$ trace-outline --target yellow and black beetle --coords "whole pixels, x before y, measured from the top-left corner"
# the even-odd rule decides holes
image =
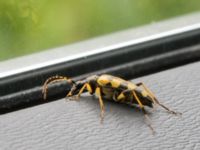
[[[101,112],[101,120],[103,120],[104,116],[104,107],[103,98],[112,100],[118,102],[125,103],[131,105],[135,104],[138,105],[144,114],[145,117],[149,122],[150,120],[145,110],[144,106],[147,106],[152,108],[154,104],[156,104],[162,107],[172,114],[178,114],[178,113],[171,110],[167,107],[160,103],[151,91],[146,87],[144,83],[141,82],[136,84],[132,83],[132,82],[121,79],[121,78],[106,74],[105,74],[98,76],[99,75],[94,75],[87,78],[83,80],[79,81],[76,82],[71,79],[67,77],[59,76],[55,76],[48,78],[44,84],[43,89],[44,100],[45,98],[46,100],[47,90],[47,86],[49,83],[53,83],[58,81],[65,80],[71,83],[72,87],[70,91],[67,95],[67,97],[77,96],[76,97],[77,100],[83,92],[85,90],[86,90],[91,94],[93,95],[94,93],[98,96]],[[152,126],[148,123],[148,126],[153,130]]]

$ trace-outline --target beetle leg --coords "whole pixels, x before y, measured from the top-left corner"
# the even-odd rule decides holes
[[[65,98],[67,100],[65,101],[70,100],[75,100],[77,99],[71,96],[73,96],[73,92],[76,90],[77,86],[77,85],[74,84],[71,89],[67,94]],[[68,99],[66,98],[71,97]]]
[[[174,111],[170,109],[164,105],[160,103],[151,90],[148,88],[147,87],[143,82],[138,83],[135,85],[139,86],[142,86],[150,95],[150,97],[155,101],[153,102],[157,104],[169,112],[176,115],[181,115],[181,113],[177,112]]]
[[[155,97],[155,93],[154,95],[153,92],[148,88],[147,87],[143,82],[140,82],[135,85],[140,86],[141,86],[153,97]]]
[[[86,88],[89,93],[92,93],[92,88],[89,83],[85,83],[79,92],[77,96],[78,96],[78,99],[83,92],[85,88]]]
[[[47,96],[48,84],[53,83],[60,81],[65,81],[63,80],[68,81],[74,83],[74,81],[67,77],[61,76],[54,76],[49,78],[45,81],[45,82],[43,86],[42,93],[43,93],[43,97],[45,100]]]
[[[155,98],[156,103],[160,106],[166,110],[170,113],[174,114],[175,115],[182,115],[182,113],[178,112],[176,112],[170,109],[164,105],[162,104]]]
[[[148,88],[147,87],[143,82],[140,82],[135,85],[140,86],[142,86],[144,89],[149,95],[153,101],[155,104],[156,102],[155,98],[156,99],[155,94],[153,94],[153,92]]]
[[[145,110],[143,105],[136,94],[134,90],[133,93],[133,95],[138,103],[143,113],[145,118],[146,118],[147,122],[148,127],[149,126],[153,133],[155,132],[151,124],[152,124],[152,123],[148,115],[147,114],[146,110]]]
[[[87,91],[89,91],[89,93],[92,93],[92,88],[90,84],[89,83],[85,83],[81,88],[78,94],[74,97],[76,101],[77,100],[79,99],[81,94],[82,94],[86,87]],[[67,94],[67,98],[68,97],[72,96],[72,93],[74,89],[70,89],[72,90]]]
[[[101,116],[100,114],[101,118],[101,124],[103,122],[105,110],[103,101],[101,93],[101,90],[98,86],[95,91],[95,92],[98,96],[99,97],[99,101],[101,112]]]
[[[129,93],[133,90],[128,90],[130,89],[126,90],[125,90],[120,93],[117,97],[116,101],[119,102],[119,101],[123,102],[125,99],[125,95],[123,94],[128,93]]]

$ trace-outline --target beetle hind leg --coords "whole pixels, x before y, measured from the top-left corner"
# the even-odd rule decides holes
[[[141,102],[135,91],[133,91],[133,95],[138,103],[138,104],[142,111],[146,120],[147,125],[148,125],[154,135],[155,132],[152,126],[152,122],[147,113],[145,109],[144,110],[144,106]]]
[[[154,93],[148,88],[147,87],[143,82],[138,83],[135,85],[139,86],[142,86],[145,90],[148,94],[149,92],[149,94],[152,99],[154,103],[160,106],[169,112],[169,113],[177,115],[181,115],[183,113],[176,112],[167,107],[159,102]]]
[[[182,115],[182,113],[178,112],[176,112],[170,109],[164,105],[160,103],[157,99],[155,99],[156,103],[160,106],[166,110],[170,113],[176,115]]]
[[[139,86],[143,86],[141,87],[148,93],[151,98],[154,104],[155,102],[157,105],[156,98],[156,97],[154,93],[148,88],[147,87],[143,82],[140,82],[135,85]]]

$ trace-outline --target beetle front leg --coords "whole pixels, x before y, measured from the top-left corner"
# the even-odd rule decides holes
[[[70,101],[71,100],[78,100],[74,98],[74,91],[77,90],[77,85],[73,85],[71,89],[68,93],[65,98],[66,98],[67,101],[68,99],[67,100],[68,96]]]
[[[79,99],[81,94],[82,94],[85,89],[88,89],[86,90],[90,92],[88,93],[92,93],[92,88],[90,84],[89,83],[85,83],[80,89],[77,95],[75,97],[73,94],[74,91],[78,89],[76,89],[77,87],[77,85],[74,85],[71,90],[67,95],[67,97],[69,97],[73,96],[74,99],[72,100],[78,100]]]

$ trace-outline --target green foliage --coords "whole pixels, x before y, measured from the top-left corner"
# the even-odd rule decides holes
[[[59,46],[78,41],[109,33],[116,31],[133,27],[158,21],[164,19],[199,10],[200,8],[200,1],[196,0],[167,0],[163,1],[155,0],[81,0],[77,1],[71,0],[50,0],[52,1],[44,0],[0,0],[0,60],[6,59],[50,48]]]

